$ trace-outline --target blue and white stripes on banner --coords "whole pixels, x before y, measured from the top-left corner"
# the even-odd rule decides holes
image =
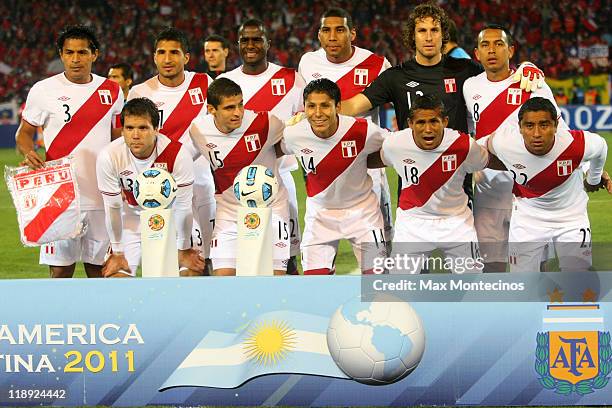
[[[291,311],[278,311],[263,314],[253,319],[247,326],[235,333],[209,331],[196,347],[181,363],[162,385],[160,391],[173,387],[192,386],[227,388],[235,388],[249,380],[262,375],[284,373],[298,373],[340,378],[348,378],[338,367],[330,355],[327,344],[326,334],[330,318]]]

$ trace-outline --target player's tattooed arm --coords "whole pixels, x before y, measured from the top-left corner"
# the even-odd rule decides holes
[[[592,185],[587,182],[587,178],[584,179],[584,187],[587,192],[594,192],[603,189],[607,190],[609,194],[612,194],[612,180],[607,172],[608,171],[603,171],[600,183],[595,185]]]
[[[44,165],[44,160],[38,155],[34,149],[34,138],[36,131],[36,127],[22,119],[16,134],[16,142],[18,150],[24,155],[24,159],[20,164],[36,169],[42,168]]]
[[[378,151],[368,155],[367,160],[367,165],[368,169],[382,168],[386,167],[382,160],[381,153],[382,152]]]

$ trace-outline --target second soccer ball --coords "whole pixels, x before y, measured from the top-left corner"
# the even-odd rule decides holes
[[[243,168],[234,179],[234,194],[236,198],[243,206],[250,207],[268,207],[273,200],[274,196],[278,190],[278,182],[272,170],[262,165],[252,165]]]

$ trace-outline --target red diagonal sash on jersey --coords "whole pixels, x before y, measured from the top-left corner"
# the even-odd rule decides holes
[[[164,121],[160,132],[169,138],[173,141],[178,141],[188,128],[193,120],[206,105],[208,85],[208,78],[206,74],[196,73],[190,83],[187,90],[184,94],[181,99],[172,112]],[[192,101],[192,96],[189,91],[198,88],[201,90],[202,103],[194,104]]]
[[[470,137],[464,133],[460,133],[460,135],[438,158],[432,165],[419,176],[420,181],[419,184],[409,186],[401,190],[399,201],[399,207],[403,210],[407,210],[416,207],[421,207],[427,203],[433,194],[441,188],[450,179],[465,160],[468,154],[470,146]],[[456,165],[454,170],[450,171],[443,171],[443,156],[456,154]]]
[[[41,207],[40,211],[28,224],[24,229],[24,237],[30,242],[37,242],[62,213],[67,210],[75,198],[74,183],[65,183],[60,185],[58,189],[53,194],[45,205]]]
[[[332,149],[328,153],[316,166],[316,174],[311,172],[307,173],[306,184],[307,196],[312,197],[327,189],[355,160],[359,154],[364,149],[367,133],[367,123],[365,119],[357,118],[354,123]],[[343,151],[342,142],[347,142],[350,141],[356,141],[356,147],[354,156],[350,157],[343,157]]]
[[[46,160],[55,160],[66,156],[72,152],[76,147],[87,135],[91,130],[108,112],[111,109],[118,97],[120,89],[117,84],[107,79],[94,91],[83,105],[72,116],[70,122],[66,123],[56,136],[48,148],[46,154]],[[106,103],[108,99],[102,96],[99,91],[110,91],[111,95],[110,104],[102,103],[103,99]],[[110,143],[111,137],[111,128],[109,125],[108,132],[108,139]]]
[[[341,91],[341,100],[347,100],[361,92],[378,76],[384,63],[384,58],[375,54],[371,54],[371,55],[342,77],[336,82]],[[355,72],[359,69],[367,71],[367,75],[358,73]]]
[[[175,161],[178,154],[180,150],[182,145],[179,143],[174,142],[170,142],[162,152],[158,156],[153,163],[153,167],[156,167],[156,164],[160,164],[165,163],[167,167],[166,169],[169,173],[173,173]]]
[[[232,186],[234,178],[244,167],[252,164],[255,159],[264,147],[268,137],[269,125],[269,119],[267,111],[258,114],[251,124],[236,143],[232,150],[227,154],[223,160],[224,166],[214,170],[213,174],[216,188],[216,193],[220,194],[228,188]],[[248,152],[245,136],[256,134],[259,135],[260,149]]]
[[[268,112],[277,106],[277,105],[293,87],[295,79],[295,70],[290,68],[285,68],[283,67],[276,72],[249,100],[245,105],[245,109],[251,110],[257,112]],[[284,85],[275,85],[273,80],[284,80]]]
[[[530,93],[522,90],[520,95],[519,104],[509,104],[507,99],[513,97],[508,94],[508,89],[520,89],[520,82],[512,84],[498,95],[480,114],[479,120],[476,125],[476,139],[479,139],[492,133],[497,130],[506,119],[518,109],[520,108],[521,104],[530,98]]]
[[[175,161],[179,151],[182,145],[180,143],[171,141],[161,153],[157,157],[152,164],[151,167],[157,167],[156,164],[165,164],[165,170],[169,172],[169,173],[173,173]],[[128,204],[135,206],[139,206],[132,192],[134,191],[124,190],[124,195]]]
[[[552,163],[539,173],[532,177],[525,186],[519,184],[514,182],[513,193],[518,197],[531,198],[540,197],[556,187],[564,183],[579,166],[584,156],[585,143],[584,132],[577,130],[569,131],[573,137],[573,141],[569,145]],[[558,171],[558,161],[567,161],[571,160],[572,165],[571,172],[563,176],[559,176]]]

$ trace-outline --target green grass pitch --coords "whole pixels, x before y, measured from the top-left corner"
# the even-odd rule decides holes
[[[38,264],[38,248],[26,248],[20,242],[16,215],[14,207],[5,183],[0,186],[0,217],[3,221],[0,225],[0,241],[3,249],[0,258],[0,278],[8,279],[19,278],[48,278],[48,267]],[[593,242],[599,242],[612,243],[612,197],[603,191],[601,191],[590,195],[589,212],[593,234]],[[356,269],[357,264],[350,245],[345,241],[341,241],[336,262],[338,274],[346,274]],[[294,176],[297,187],[301,226],[303,231],[304,199],[305,195],[304,182],[300,171],[295,171]],[[0,149],[0,165],[5,166],[15,166],[20,160],[14,149]],[[395,212],[397,176],[393,170],[388,169],[388,175],[394,207],[393,212]],[[600,133],[606,138],[608,145],[612,145],[612,132]],[[612,160],[608,159],[606,167],[607,171],[612,174]],[[78,266],[75,276],[84,277],[82,267]]]

